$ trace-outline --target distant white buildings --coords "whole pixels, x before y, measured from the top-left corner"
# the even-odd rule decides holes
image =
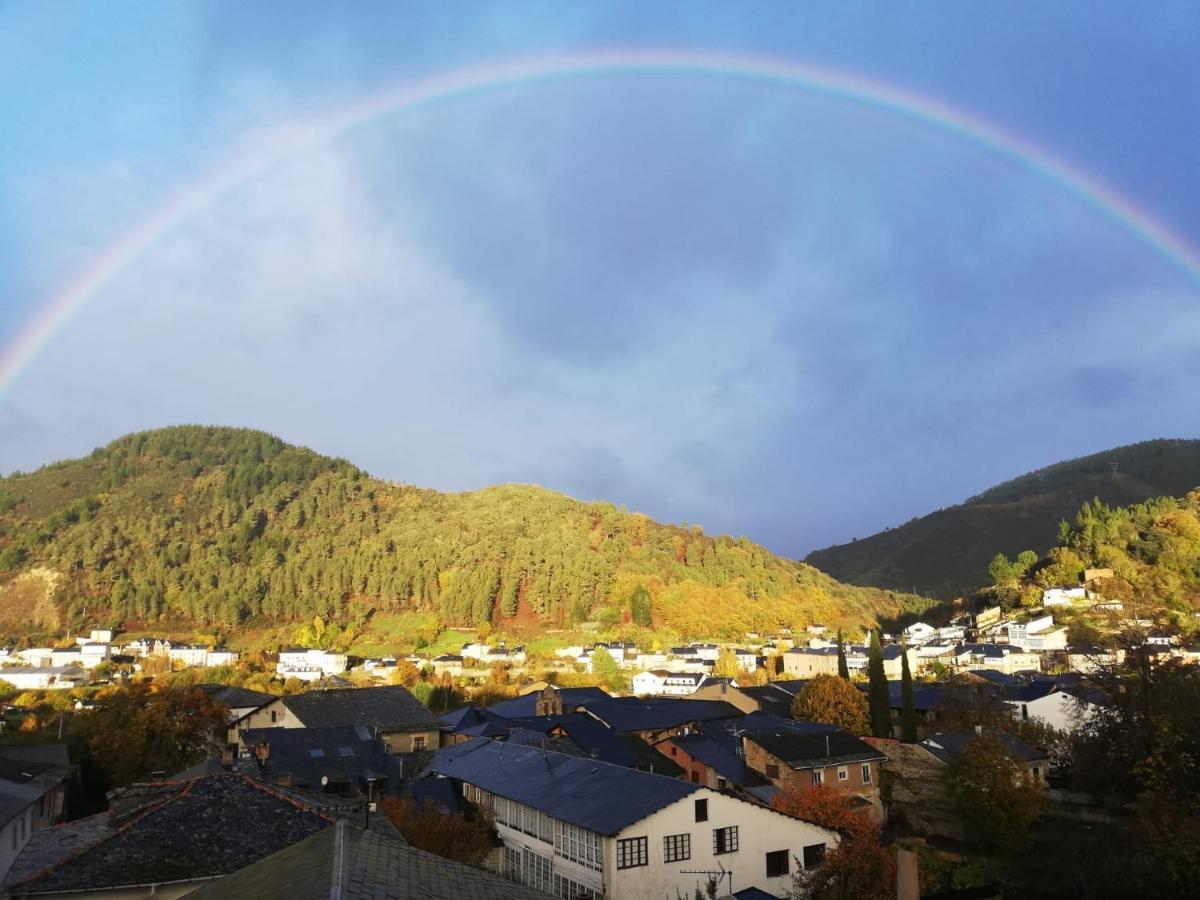
[[[1085,600],[1089,597],[1089,593],[1084,587],[1053,587],[1043,591],[1042,598],[1043,607],[1062,606],[1068,606],[1077,601]]]
[[[35,667],[7,667],[0,670],[0,679],[9,683],[21,690],[63,690],[77,687],[86,682],[87,677],[81,668],[66,666],[39,666]]]
[[[343,674],[347,670],[348,660],[346,655],[335,651],[309,648],[289,648],[280,651],[276,672],[282,678],[296,678],[303,681],[317,681],[326,676]]]

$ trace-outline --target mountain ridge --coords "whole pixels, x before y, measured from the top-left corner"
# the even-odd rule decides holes
[[[1171,438],[1145,441],[1059,462],[997,484],[956,505],[941,509],[866,538],[813,551],[804,560],[844,583],[915,592],[944,599],[968,593],[986,582],[988,562],[999,552],[1011,556],[1029,548],[1041,555],[1055,543],[1059,521],[1072,520],[1082,505],[1096,497],[1109,506],[1129,506],[1160,496],[1182,496],[1200,484],[1200,440]]]
[[[121,437],[89,455],[0,479],[0,629],[18,624],[33,609],[9,603],[23,575],[37,568],[60,576],[51,616],[43,599],[41,616],[67,626],[87,622],[192,623],[229,629],[256,623],[311,622],[315,616],[364,628],[375,613],[432,612],[444,626],[500,626],[521,620],[542,626],[590,623],[614,627],[631,622],[639,588],[651,595],[650,618],[637,624],[701,636],[814,622],[857,624],[896,614],[918,600],[879,590],[847,587],[804,563],[780,557],[743,537],[707,536],[701,528],[664,524],[601,501],[582,502],[545,487],[508,484],[452,494],[372,478],[350,463],[293,446],[261,431],[204,426],[175,426]]]

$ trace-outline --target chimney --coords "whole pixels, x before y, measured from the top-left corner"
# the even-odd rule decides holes
[[[825,752],[827,758],[831,755],[830,740],[829,735],[827,732],[825,735]]]

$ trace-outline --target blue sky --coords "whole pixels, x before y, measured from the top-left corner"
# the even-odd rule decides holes
[[[116,278],[45,348],[0,401],[0,472],[81,454],[128,431],[184,421],[249,425],[354,461],[378,476],[452,491],[521,480],[752,538],[790,556],[897,524],[1054,460],[1156,436],[1196,437],[1200,373],[1200,284],[1134,235],[1046,178],[957,137],[885,112],[793,89],[717,78],[627,76],[512,85],[386,118],[282,163],[216,200]],[[1031,139],[1110,186],[1200,247],[1200,60],[1200,8],[1193,3],[766,3],[158,4],[0,3],[0,345],[7,345],[36,309],[139,220],[256,136],[403,81],[492,61],[611,48],[672,48],[768,56],[833,66],[949,103]]]

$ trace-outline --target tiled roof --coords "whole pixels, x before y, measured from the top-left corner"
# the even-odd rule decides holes
[[[585,710],[617,733],[660,730],[678,727],[687,723],[741,717],[744,713],[725,701],[678,698],[654,698],[620,697],[588,704]]]
[[[611,835],[698,790],[699,786],[671,778],[588,759],[482,739],[473,739],[468,742],[439,750],[429,767],[431,771],[539,809],[551,816],[601,834]]]
[[[66,743],[49,743],[47,744],[19,744],[0,747],[0,758],[47,763],[66,768],[70,767],[69,753]]]
[[[200,879],[230,873],[327,827],[332,820],[307,808],[279,792],[236,774],[211,776],[181,783],[139,786],[116,796],[110,812],[35,833],[9,873],[10,892],[16,897]],[[131,812],[125,813],[122,801],[135,804]]]
[[[365,831],[344,821],[188,895],[195,900],[226,900],[235,896],[263,900],[457,900],[464,898],[494,898],[498,900],[542,900],[546,895],[481,870],[428,853],[372,830]]]
[[[283,698],[283,704],[308,727],[335,726],[365,726],[385,731],[437,729],[439,725],[437,718],[402,685],[312,691]]]

